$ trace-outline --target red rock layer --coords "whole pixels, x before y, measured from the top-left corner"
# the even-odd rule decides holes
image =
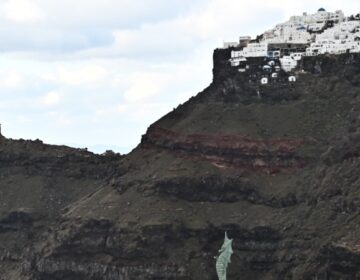
[[[221,135],[199,134],[180,134],[160,127],[152,126],[143,137],[142,142],[142,147],[147,148],[154,147],[170,151],[180,156],[191,159],[197,159],[209,161],[220,168],[231,167],[268,171],[269,172],[277,172],[283,169],[296,168],[303,167],[306,163],[306,159],[299,157],[297,154],[299,147],[304,144],[304,139],[298,139],[279,138],[275,139],[254,139],[246,136],[238,135]]]

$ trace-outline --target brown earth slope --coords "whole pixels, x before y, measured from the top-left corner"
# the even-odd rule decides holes
[[[248,72],[240,73],[229,65],[230,50],[216,50],[214,54],[214,80],[208,88],[149,127],[139,146],[120,162],[107,163],[116,167],[109,184],[84,190],[86,194],[74,197],[61,207],[57,219],[40,238],[29,238],[19,260],[22,269],[16,268],[17,275],[6,279],[68,280],[83,279],[125,280],[160,279],[216,279],[214,258],[222,242],[224,230],[234,241],[234,252],[227,279],[360,279],[360,188],[359,128],[360,118],[360,56],[351,54],[305,58],[296,73],[297,83],[288,83],[286,73],[282,72],[277,80],[263,86],[259,85],[264,59],[254,59]],[[78,183],[85,184],[80,175]]]

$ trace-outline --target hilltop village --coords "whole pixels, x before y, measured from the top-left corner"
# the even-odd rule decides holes
[[[238,72],[246,72],[250,66],[248,62],[250,58],[257,58],[264,57],[265,64],[262,67],[262,71],[267,74],[261,77],[260,83],[265,84],[269,83],[271,79],[277,79],[280,71],[284,71],[288,73],[288,82],[296,82],[296,77],[292,72],[304,56],[314,56],[328,54],[337,55],[347,53],[356,53],[360,52],[360,13],[354,16],[346,17],[340,9],[334,12],[327,12],[324,8],[320,8],[315,14],[309,14],[305,13],[301,16],[293,16],[286,22],[278,25],[253,39],[249,36],[241,36],[238,42],[224,42],[224,48],[232,48],[230,62],[232,66],[238,68]]]

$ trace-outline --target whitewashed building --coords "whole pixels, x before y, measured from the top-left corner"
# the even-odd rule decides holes
[[[237,42],[224,42],[223,44],[223,48],[227,48],[240,46],[239,45],[239,43]]]
[[[323,9],[319,9],[317,13],[309,15],[305,13],[301,16],[292,16],[289,21],[281,24],[276,25],[274,29],[269,30],[264,33],[264,40],[270,43],[303,43],[305,44],[311,42],[314,37],[312,35],[310,31],[316,32],[321,30],[325,27],[327,22],[331,21],[336,22],[340,22],[344,21],[345,17],[342,11],[339,10],[334,13],[327,12]]]
[[[290,56],[283,56],[281,59],[280,57],[281,67],[284,71],[289,72],[293,70],[297,65],[297,61],[294,57]]]
[[[264,84],[268,84],[268,78],[264,77],[260,80],[261,84],[266,85]]]
[[[252,41],[250,36],[243,36],[239,38],[239,42],[231,42],[223,47],[237,47],[237,49],[231,52],[231,57],[230,61],[232,66],[239,67],[247,58],[254,57],[264,57],[279,60],[283,70],[289,72],[296,68],[297,64],[301,60],[303,56],[314,56],[324,54],[336,54],[360,52],[360,16],[350,17],[345,17],[344,13],[340,10],[333,12],[328,12],[322,8],[313,14],[304,13],[300,16],[293,16],[287,21],[277,25],[272,29],[265,32],[256,42]],[[279,69],[274,70],[279,72]]]
[[[289,82],[296,82],[296,77],[294,76],[289,76],[288,79]]]
[[[322,33],[317,35],[314,42],[310,44],[306,51],[306,55],[311,56],[322,54],[340,54],[348,52],[358,52],[360,49],[360,20],[353,20],[351,21],[345,21],[338,24],[333,27],[326,30]]]
[[[232,58],[243,57],[263,57],[267,56],[268,52],[268,44],[267,42],[264,42],[260,43],[250,43],[240,51],[233,51],[232,54]]]

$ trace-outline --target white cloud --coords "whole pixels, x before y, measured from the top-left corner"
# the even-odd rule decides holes
[[[107,71],[103,67],[94,65],[90,65],[90,66],[76,70],[73,70],[67,69],[63,67],[59,69],[58,76],[58,80],[62,83],[64,83],[68,85],[73,85],[90,84],[95,83],[104,79],[107,75]]]
[[[54,91],[50,91],[52,92],[49,92],[45,95],[42,98],[42,103],[46,106],[54,106],[59,104],[61,99],[61,97],[59,93]]]
[[[71,118],[67,116],[58,116],[56,119],[56,124],[60,126],[68,126],[72,124],[73,122]]]
[[[132,82],[130,87],[124,92],[124,97],[127,102],[142,102],[153,97],[161,92],[162,88],[167,84],[169,80],[169,76],[165,73],[158,73],[146,72],[142,73],[136,73],[132,75],[131,80]]]
[[[281,12],[276,5],[260,0],[255,0],[244,5],[242,2],[230,0],[214,1],[208,1],[207,4],[187,14],[182,14],[175,17],[152,22],[145,22],[139,26],[128,28],[117,28],[112,30],[113,42],[110,44],[100,46],[96,46],[78,51],[76,55],[81,58],[94,57],[131,57],[135,59],[152,59],[157,58],[170,60],[190,53],[203,45],[215,47],[219,46],[223,39],[228,38],[234,40],[243,32],[253,35],[257,35],[270,25],[277,23],[276,16],[281,16]],[[268,14],[277,14],[269,18]],[[264,19],[261,21],[257,20],[260,18]]]
[[[5,71],[0,71],[0,88],[10,89],[14,89],[21,88],[23,85],[24,79],[20,72],[19,72],[15,70],[6,71],[4,70]]]
[[[2,40],[0,51],[11,52],[24,52],[35,57],[49,57],[53,59],[58,59],[59,55],[64,56],[82,50],[111,44],[113,39],[111,33],[116,29],[136,28],[146,22],[155,22],[175,17],[189,9],[193,5],[192,0],[140,0],[134,1],[128,0],[14,0],[0,0],[0,36]]]
[[[193,0],[150,0],[138,0],[136,1],[130,0],[45,0],[26,0],[35,2],[50,14],[49,21],[50,24],[59,26],[82,27],[90,27],[96,29],[96,27],[105,28],[110,28],[122,26],[136,26],[145,21],[156,21],[165,18],[171,18],[180,13],[190,8],[193,4]]]
[[[90,85],[103,81],[108,75],[108,71],[102,66],[96,65],[90,63],[89,65],[80,67],[75,65],[70,66],[59,66],[55,71],[55,73],[51,73],[43,74],[42,78],[56,83],[65,85],[69,86]]]
[[[28,124],[32,122],[32,120],[27,117],[23,115],[19,115],[16,117],[16,121],[23,124]]]
[[[141,124],[143,127],[144,123],[144,119],[150,121],[149,125],[153,122],[154,122],[168,112],[170,109],[171,104],[163,102],[155,103],[157,102],[146,102],[148,103],[135,104],[137,105],[134,104],[128,114],[131,121],[132,122],[137,124],[137,125]]]
[[[46,115],[49,119],[51,124],[56,124],[54,125],[62,127],[64,126],[68,126],[74,123],[73,119],[65,113],[57,111],[51,111],[47,113],[46,114]]]
[[[116,117],[116,115],[121,114],[122,114],[128,111],[129,106],[128,106],[124,104],[120,104],[120,105],[111,106],[104,108],[96,109],[95,112],[95,118],[92,120],[97,121],[100,119],[103,119],[107,117]]]
[[[43,10],[37,5],[35,1],[31,0],[7,0],[0,8],[3,14],[7,19],[16,23],[20,23],[35,22],[46,18]]]

